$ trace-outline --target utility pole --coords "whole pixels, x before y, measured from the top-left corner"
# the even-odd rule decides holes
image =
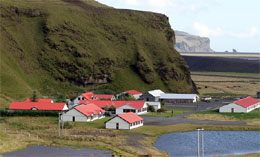
[[[201,147],[202,151],[202,157],[204,157],[204,128],[200,129],[202,130],[202,134],[201,132],[202,140],[201,138],[202,142],[202,147],[201,145],[202,149]]]
[[[197,128],[196,130],[198,131],[197,144],[197,156],[200,157],[200,131],[202,131],[201,134],[201,153],[202,157],[204,157],[204,132],[203,134],[204,128]]]
[[[197,141],[198,139],[197,144],[197,156],[200,157],[200,132],[199,134],[200,129],[198,128],[197,127],[198,134]]]

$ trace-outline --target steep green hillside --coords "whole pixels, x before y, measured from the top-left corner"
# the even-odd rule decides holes
[[[168,19],[165,15],[148,12],[115,9],[103,5],[91,0],[78,1],[78,0],[11,0],[1,0],[0,3],[0,34],[1,40],[0,44],[1,60],[1,103],[7,101],[14,99],[23,99],[31,95],[33,90],[37,89],[39,94],[45,96],[66,94],[68,96],[74,95],[86,89],[108,88],[117,92],[128,89],[137,89],[143,91],[156,88],[161,88],[162,90],[176,92],[193,92],[194,88],[187,65],[177,52],[173,47],[173,43],[175,43],[174,32],[170,27]]]

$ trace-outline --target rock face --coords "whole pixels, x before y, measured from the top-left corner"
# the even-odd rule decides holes
[[[176,44],[175,47],[177,51],[182,52],[214,52],[210,47],[210,39],[206,37],[202,37],[189,34],[185,32],[179,31],[175,31],[176,40]]]
[[[81,89],[95,90],[101,88],[106,89],[110,89],[116,92],[120,92],[129,89],[136,89],[142,91],[146,91],[152,89],[160,89],[171,92],[183,92],[187,93],[196,92],[196,88],[191,80],[189,68],[186,63],[180,55],[174,48],[175,38],[174,32],[169,25],[168,17],[162,14],[155,13],[121,9],[115,9],[100,4],[93,0],[84,1],[76,0],[58,0],[45,2],[45,0],[37,0],[37,4],[29,1],[23,1],[19,2],[5,0],[0,2],[0,36],[1,38],[0,43],[1,63],[4,71],[13,71],[6,73],[0,73],[2,82],[9,81],[11,84],[3,84],[3,91],[7,91],[6,95],[20,95],[21,98],[25,96],[23,91],[27,91],[27,86],[31,89],[37,89],[43,94],[54,95],[59,89],[59,93],[69,94]],[[16,80],[10,81],[6,78],[11,78]],[[18,94],[18,87],[21,89]],[[24,82],[19,81],[23,78]],[[11,76],[14,72],[15,76]]]

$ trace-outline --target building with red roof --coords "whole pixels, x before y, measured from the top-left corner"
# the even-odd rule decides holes
[[[82,122],[95,121],[93,120],[104,118],[104,115],[105,111],[96,105],[91,103],[86,104],[78,105],[72,108],[66,112],[62,114],[63,121],[75,121]]]
[[[98,100],[98,97],[92,92],[85,92],[87,93],[83,93],[77,97],[73,100],[73,106],[78,105],[80,101],[84,100],[82,101],[87,100]]]
[[[96,97],[97,95],[97,99],[100,100],[112,100],[110,101],[115,100],[116,100],[115,96],[111,94],[95,94]]]
[[[143,93],[136,90],[129,90],[118,94],[117,97],[117,98],[123,95],[130,96],[136,99],[136,100],[139,99],[139,98],[142,94]]]
[[[116,109],[116,114],[120,114],[129,112],[133,112],[139,115],[147,113],[147,107],[148,107],[145,101],[112,101],[94,100],[91,100],[87,101],[82,101],[78,104],[85,103],[92,103],[100,107],[100,108],[105,109],[107,106],[108,108],[111,107],[113,105]]]
[[[27,98],[25,102],[12,102],[12,103],[9,108],[11,110],[46,110],[61,111],[69,109],[65,103],[54,103],[52,99],[36,99],[39,101],[35,102],[32,102],[31,99]]]
[[[129,113],[125,113],[119,114],[116,116],[105,122],[106,129],[130,129],[128,130],[135,128],[142,126],[143,126],[143,118],[142,118],[136,114],[132,112],[127,112]]]
[[[260,107],[260,100],[250,97],[249,97],[236,101],[234,101],[234,102],[224,106],[220,107],[219,112],[228,113],[246,113],[251,112],[251,111]]]

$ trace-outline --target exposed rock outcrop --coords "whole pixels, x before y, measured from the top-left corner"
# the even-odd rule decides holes
[[[176,41],[176,43],[175,47],[177,51],[182,52],[213,52],[215,51],[210,48],[210,39],[206,37],[202,37],[189,34],[185,32],[179,31],[175,31]]]

